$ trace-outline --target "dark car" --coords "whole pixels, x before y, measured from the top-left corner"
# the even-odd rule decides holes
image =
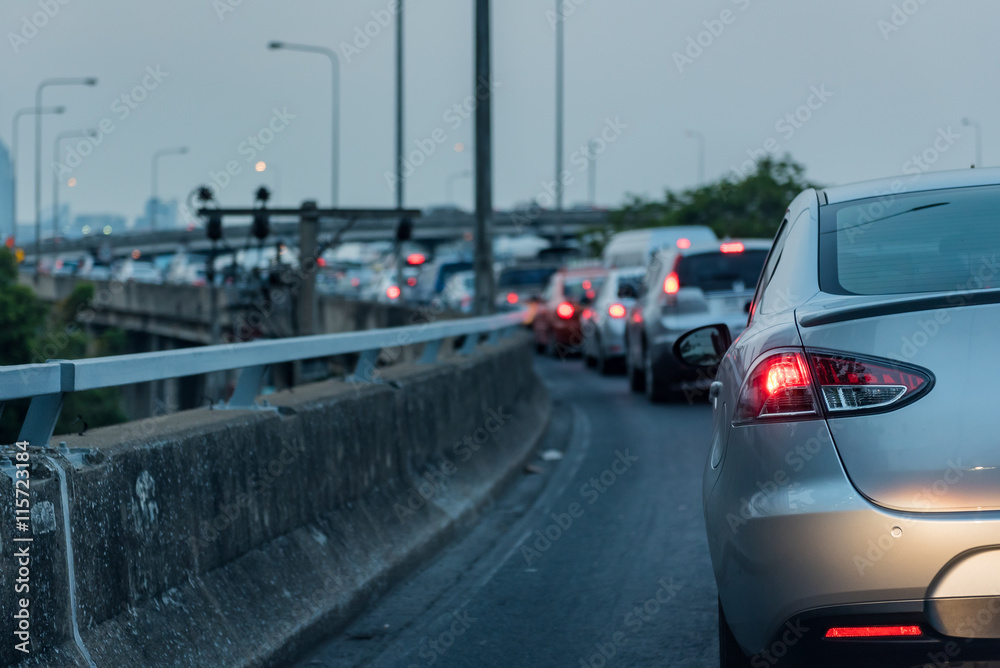
[[[500,273],[497,280],[497,306],[499,310],[508,310],[521,307],[526,308],[525,325],[531,326],[538,306],[538,301],[549,280],[559,267],[555,265],[544,263],[526,263],[511,266],[503,269]]]
[[[583,340],[581,326],[581,314],[584,307],[592,303],[607,277],[607,270],[601,267],[561,269],[553,274],[542,296],[532,325],[535,343],[539,352],[545,352],[553,356],[580,351]]]

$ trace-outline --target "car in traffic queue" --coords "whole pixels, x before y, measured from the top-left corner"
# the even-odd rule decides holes
[[[592,303],[585,307],[581,315],[582,345],[582,353],[587,366],[595,368],[602,376],[624,367],[625,345],[625,332],[628,312],[632,308],[645,272],[644,266],[611,270]]]
[[[673,346],[679,336],[700,325],[726,322],[734,339],[746,325],[748,305],[772,242],[761,240],[727,240],[665,248],[657,252],[649,266],[626,324],[626,371],[632,391],[645,393],[654,402],[706,392],[713,379],[678,363],[673,353]]]
[[[995,419],[1000,312],[1000,168],[922,174],[919,180],[890,179],[803,192],[788,206],[751,302],[749,326],[730,347],[731,330],[725,322],[693,330],[678,339],[674,355],[690,368],[715,375],[710,390],[714,425],[704,472],[703,505],[709,548],[718,590],[721,665],[728,668],[759,665],[914,666],[995,665],[1000,658],[1000,450]]]
[[[560,356],[564,354],[578,352],[582,343],[581,316],[583,309],[592,303],[607,276],[607,270],[598,266],[559,269],[552,275],[538,303],[538,308],[533,320],[532,327],[536,349],[551,356]]]
[[[559,269],[558,265],[536,261],[513,264],[502,269],[497,277],[496,304],[498,310],[505,311],[523,308],[525,312],[524,325],[528,327],[532,326],[543,292],[552,276]]]

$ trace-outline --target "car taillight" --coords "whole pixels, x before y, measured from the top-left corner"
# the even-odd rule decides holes
[[[567,302],[564,302],[559,304],[556,310],[557,315],[562,319],[566,319],[567,320],[572,318],[575,312],[575,309],[573,305]]]
[[[744,244],[741,242],[729,242],[721,244],[720,249],[721,253],[740,253],[744,252],[745,248]]]
[[[867,626],[865,627],[831,627],[825,634],[824,638],[865,638],[888,637],[911,637],[923,635],[920,626]]]
[[[772,354],[755,365],[741,393],[734,418],[739,422],[818,415],[807,364],[803,353],[794,351]]]
[[[417,286],[417,278],[415,277],[409,277],[406,282],[408,286],[413,287]]]
[[[394,285],[387,288],[386,292],[387,298],[395,300],[400,296],[401,292],[400,288]]]
[[[680,287],[679,282],[679,278],[676,272],[672,272],[665,278],[663,288],[665,293],[669,295],[676,294],[679,290]]]
[[[930,371],[885,360],[877,360],[851,355],[815,350],[790,350],[771,353],[755,364],[740,394],[734,419],[741,423],[779,419],[807,419],[820,415],[821,409],[825,416],[873,412],[900,407],[926,393],[934,383]]]
[[[620,319],[626,317],[626,308],[621,304],[616,304],[609,305],[608,313],[611,318]]]
[[[869,409],[880,409],[904,400],[910,401],[929,389],[931,381],[929,372],[911,367],[904,367],[887,360],[875,360],[824,352],[810,352],[810,356],[825,407],[831,413],[853,412]]]
[[[509,304],[514,305],[518,303],[519,299],[518,295],[513,292],[507,294],[506,300]]]

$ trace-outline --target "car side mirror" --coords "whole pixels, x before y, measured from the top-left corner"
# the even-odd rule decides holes
[[[721,362],[732,342],[732,338],[727,325],[723,324],[717,324],[703,327],[687,332],[678,339],[673,348],[674,356],[682,362],[690,366],[700,368],[710,368],[717,367]]]
[[[619,286],[617,296],[621,299],[635,299],[638,297],[637,292],[634,285],[628,284],[623,284]]]

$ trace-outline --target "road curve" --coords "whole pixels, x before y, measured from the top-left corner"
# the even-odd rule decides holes
[[[651,405],[644,396],[631,394],[622,377],[602,377],[584,368],[580,360],[558,361],[539,358],[536,369],[549,388],[556,407],[549,435],[540,448],[565,451],[561,461],[535,461],[542,473],[526,474],[502,495],[462,539],[445,549],[428,566],[399,585],[348,627],[294,665],[298,668],[369,666],[507,667],[512,666],[718,666],[716,598],[701,513],[700,488],[711,424],[709,405]]]

